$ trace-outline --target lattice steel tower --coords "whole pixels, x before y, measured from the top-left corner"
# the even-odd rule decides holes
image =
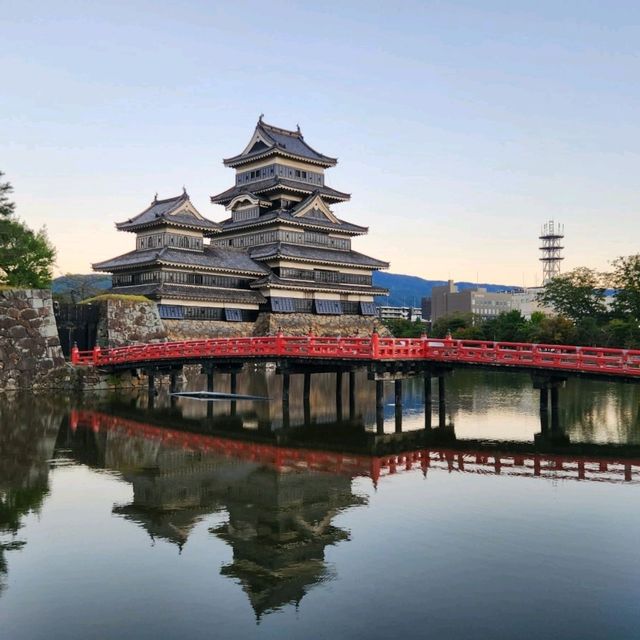
[[[540,259],[543,265],[543,285],[553,278],[559,275],[561,270],[561,262],[564,258],[561,256],[561,252],[564,248],[562,241],[564,237],[564,225],[556,223],[552,220],[543,225],[541,234],[539,237],[541,244],[540,249],[542,254]]]

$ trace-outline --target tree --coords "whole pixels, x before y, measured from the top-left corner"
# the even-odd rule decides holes
[[[426,332],[426,325],[419,320],[413,321],[413,322],[406,319],[399,318],[395,319],[390,319],[384,322],[385,326],[389,329],[393,336],[399,338],[418,338]]]
[[[15,204],[8,199],[8,194],[14,190],[9,182],[2,182],[2,178],[5,174],[0,170],[0,218],[6,218],[13,214],[15,209]]]
[[[605,294],[605,288],[601,285],[605,276],[585,267],[579,267],[570,272],[555,277],[546,284],[543,291],[538,295],[538,301],[545,305],[553,308],[558,314],[566,317],[576,322],[588,317],[600,319],[606,315],[606,306],[604,302]]]
[[[453,334],[460,329],[466,329],[472,327],[474,323],[472,314],[455,314],[448,316],[442,317],[433,323],[431,334],[434,337],[445,337],[450,332]]]
[[[44,288],[50,285],[52,278],[52,268],[55,258],[55,250],[48,238],[44,228],[36,232],[32,230],[23,222],[14,216],[15,204],[8,199],[7,194],[13,190],[9,183],[0,183],[0,284],[25,288]],[[0,173],[0,177],[5,174]]]
[[[631,315],[636,321],[640,321],[640,254],[624,257],[620,257],[613,261],[614,270],[612,274],[612,283],[616,290],[613,306],[614,313],[619,316]]]
[[[532,323],[532,334],[531,339],[534,343],[545,344],[575,344],[576,340],[576,332],[575,327],[571,320],[562,316],[556,316],[552,317],[545,317],[534,325]]]
[[[489,319],[483,324],[484,338],[490,340],[512,342],[529,342],[531,331],[530,324],[519,310],[513,310]]]

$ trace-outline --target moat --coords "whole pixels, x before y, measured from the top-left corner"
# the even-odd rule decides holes
[[[2,637],[14,640],[46,638],[386,638],[404,636],[459,638],[636,638],[640,619],[636,598],[640,585],[637,533],[640,522],[640,385],[571,380],[560,391],[560,404],[552,425],[539,414],[539,397],[527,375],[457,370],[448,380],[444,422],[434,400],[432,429],[425,429],[422,379],[405,381],[402,411],[395,409],[393,383],[385,385],[383,434],[376,413],[375,382],[358,373],[354,399],[348,392],[336,407],[335,374],[314,374],[306,407],[302,376],[291,376],[289,408],[282,407],[282,378],[271,371],[253,370],[237,375],[237,392],[269,399],[210,402],[171,398],[164,386],[150,405],[146,392],[125,392],[72,399],[15,395],[0,401],[0,626]],[[215,390],[227,390],[228,376],[216,375]],[[188,382],[187,389],[204,389],[204,380]]]

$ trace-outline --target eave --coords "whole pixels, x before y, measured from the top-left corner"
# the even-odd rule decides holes
[[[278,155],[282,157],[326,168],[334,167],[338,162],[337,158],[331,158],[327,157],[314,159],[301,155],[288,152],[278,147],[271,148],[263,150],[254,154],[243,155],[239,155],[229,158],[223,159],[223,164],[228,167],[234,168],[265,159],[272,155]]]

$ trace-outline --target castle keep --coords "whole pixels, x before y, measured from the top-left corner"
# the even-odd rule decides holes
[[[299,128],[293,131],[269,125],[260,118],[249,142],[241,153],[224,160],[225,166],[235,169],[235,185],[211,198],[212,203],[224,206],[228,215],[219,224],[202,216],[192,203],[186,191],[176,197],[154,201],[142,213],[116,225],[119,230],[136,233],[136,248],[131,252],[93,265],[94,270],[112,273],[113,293],[144,295],[157,302],[161,317],[174,320],[212,320],[228,322],[254,322],[261,313],[285,317],[294,314],[322,316],[359,316],[374,319],[374,295],[386,295],[387,291],[373,286],[372,271],[388,267],[387,263],[354,251],[351,246],[352,238],[367,233],[368,229],[341,219],[333,212],[333,206],[350,200],[350,195],[329,187],[325,182],[325,170],[336,165],[337,160],[320,153],[307,144]]]

